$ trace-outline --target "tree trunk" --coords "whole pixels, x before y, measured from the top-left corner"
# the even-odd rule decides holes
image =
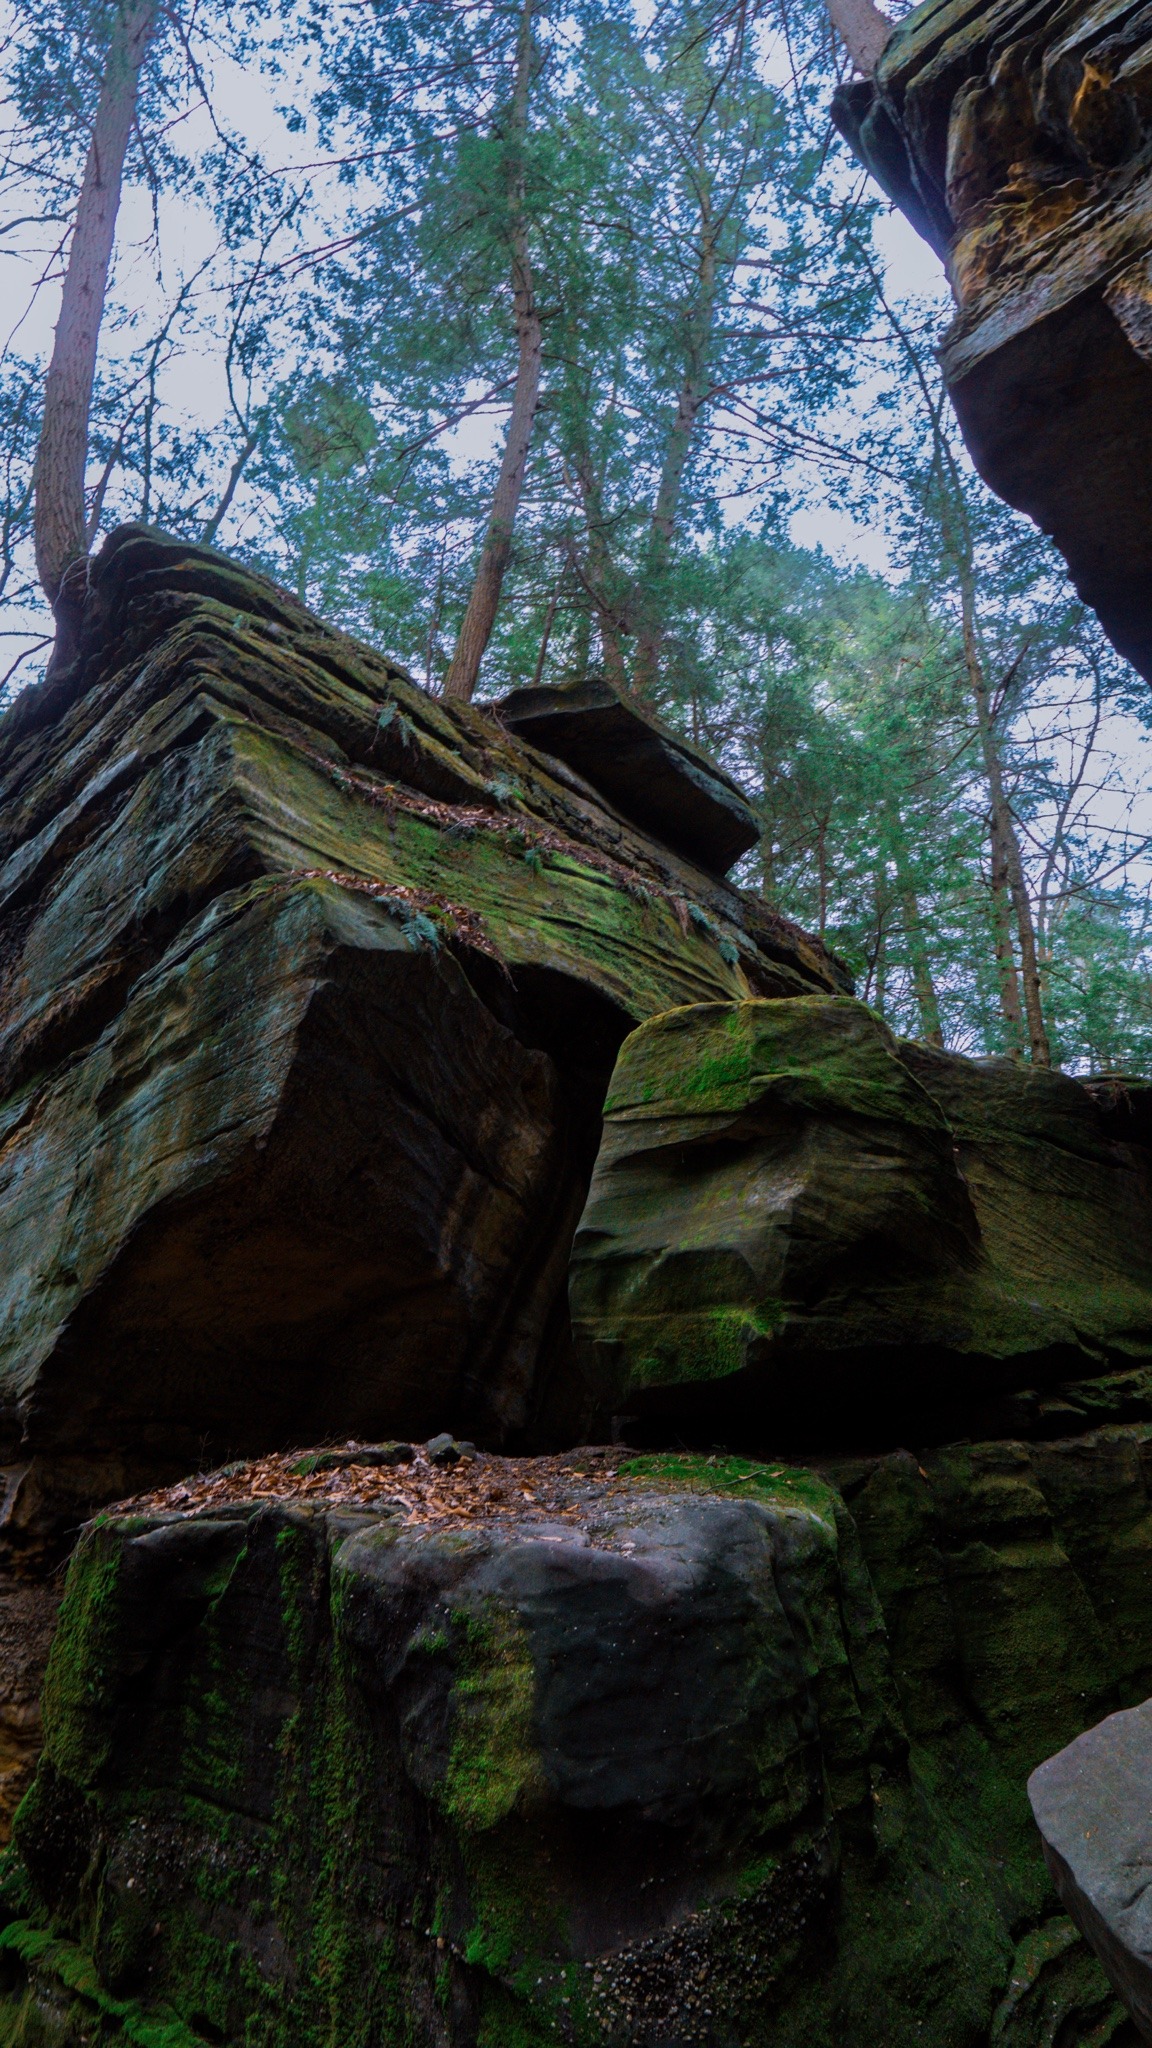
[[[1031,1058],[1036,1065],[1051,1066],[1051,1055],[1043,1014],[1041,987],[1034,927],[1015,825],[1003,785],[1003,774],[983,668],[976,640],[971,578],[962,578],[963,627],[965,658],[975,705],[989,797],[993,893],[997,959],[1000,974],[1002,1007],[1006,1023],[1021,1050],[1020,984],[1022,980]],[[1011,947],[1011,923],[1013,915],[1019,942],[1022,973],[1019,980]]]
[[[878,879],[874,879],[873,889],[876,921],[876,947],[873,965],[875,995],[873,1006],[883,1019],[885,1015],[887,991],[887,940],[885,924],[887,909]]]
[[[476,574],[443,691],[445,697],[470,702],[477,684],[481,663],[495,624],[503,582],[510,558],[514,525],[522,489],[539,396],[542,352],[542,328],[536,301],[527,230],[523,156],[533,55],[532,25],[535,0],[524,0],[517,46],[515,80],[507,135],[510,165],[508,193],[512,296],[518,347],[518,367],[505,450]]]
[[[1009,889],[1015,910],[1021,962],[1021,976],[1033,1063],[1047,1067],[1052,1065],[1050,1046],[1043,1014],[1041,971],[1032,908],[1025,877],[1019,842],[1009,807],[1005,804],[1006,816],[1005,849]]]
[[[827,0],[829,17],[845,44],[855,68],[869,78],[873,76],[882,53],[896,24],[876,8],[870,0]]]
[[[156,0],[123,0],[113,19],[111,39],[80,193],[45,390],[43,420],[35,467],[34,496],[34,542],[38,573],[49,602],[55,606],[67,568],[88,553],[84,492],[90,412],[98,345],[122,183],[124,161],[136,109],[139,73],[156,21]]]
[[[909,869],[904,820],[894,806],[889,813],[889,820],[898,894],[904,921],[908,963],[921,1026],[921,1035],[925,1041],[942,1050],[944,1039],[938,998],[925,937],[922,912]]]
[[[641,697],[650,692],[657,680],[665,628],[658,585],[668,563],[686,467],[698,419],[709,394],[709,364],[716,295],[716,228],[712,213],[709,187],[700,163],[701,232],[696,292],[688,317],[683,378],[670,430],[652,519],[647,564],[649,589],[639,625],[633,689]]]
[[[921,1027],[921,1036],[929,1044],[942,1050],[945,1045],[938,999],[923,931],[923,924],[918,900],[911,886],[904,886],[901,892],[901,906],[904,914],[910,971]]]
[[[243,446],[231,465],[222,495],[214,512],[204,525],[200,538],[202,543],[208,545],[214,544],[218,531],[229,509],[238,486],[249,461],[259,444],[258,434],[249,431]]]
[[[609,597],[610,561],[605,535],[602,495],[590,456],[584,447],[574,460],[573,467],[580,495],[588,537],[587,575],[584,580],[595,603],[605,674],[615,689],[626,694],[629,686],[620,639],[621,623]]]
[[[1013,950],[1007,865],[994,817],[990,815],[990,849],[991,861],[990,880],[994,944],[1001,1012],[1008,1033],[1008,1051],[1013,1058],[1020,1058],[1024,1050],[1024,1034],[1019,981]]]

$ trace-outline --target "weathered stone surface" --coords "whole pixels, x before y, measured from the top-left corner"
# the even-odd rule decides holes
[[[494,1442],[571,1437],[565,1263],[599,1139],[602,1097],[621,1036],[639,1017],[699,996],[843,985],[845,971],[805,934],[626,822],[566,767],[518,742],[489,710],[437,704],[385,660],[321,624],[283,591],[214,554],[137,527],[113,533],[79,584],[72,664],[21,696],[0,724],[0,1588],[0,1601],[26,1601],[96,1504],[233,1451],[350,1432],[379,1437],[446,1427]],[[46,1632],[34,1623],[21,1675],[0,1698],[0,1837],[35,1741],[34,1690]]]
[[[502,723],[519,737],[568,763],[621,812],[663,843],[711,872],[725,874],[738,858],[757,844],[762,832],[757,816],[732,779],[702,752],[635,702],[624,700],[607,682],[591,680],[564,687],[539,687],[516,690],[497,704]]]
[[[1087,1718],[1116,1705],[1152,1671],[1152,1627],[1144,1594],[1152,1543],[1152,1429],[1135,1424],[1052,1445],[988,1445],[851,1462],[826,1475],[727,1459],[580,1454],[540,1464],[482,1459],[421,1481],[446,1490],[421,1519],[349,1497],[355,1467],[340,1472],[341,1502],[276,1498],[262,1469],[217,1488],[212,1510],[124,1514],[89,1529],[73,1562],[46,1695],[47,1751],[5,1867],[0,2041],[29,2044],[356,2042],[358,2048],[538,2048],[552,2040],[635,2048],[913,2048],[1119,2048],[1133,2039],[1121,2008],[1053,1896],[1026,1804],[1024,1773]],[[468,1472],[489,1489],[468,1512]]]
[[[30,1782],[41,1746],[42,1728],[39,1694],[50,1646],[59,1598],[59,1588],[38,1578],[0,1572],[0,1839],[6,1839],[13,1815]]]
[[[93,561],[75,666],[19,699],[0,731],[0,1459],[65,1456],[108,1454],[109,1483],[74,1497],[70,1512],[123,1489],[123,1462],[158,1471],[219,1451],[350,1429],[381,1436],[448,1426],[499,1440],[536,1424],[548,1403],[549,1365],[565,1342],[564,1262],[598,1139],[600,1102],[619,1038],[634,1018],[699,995],[836,984],[843,971],[799,931],[625,824],[562,768],[513,740],[490,713],[435,703],[380,658],[322,626],[285,594],[207,551],[127,527]]]
[[[1152,1190],[1145,1148],[1109,1136],[1109,1109],[1068,1076],[998,1062],[976,1062],[896,1042],[873,1013],[847,998],[681,1008],[642,1026],[624,1043],[607,1099],[604,1141],[573,1253],[571,1303],[591,1411],[629,1413],[634,1429],[752,1445],[813,1447],[1082,1427],[1087,1419],[1148,1413],[1152,1387]]]
[[[1109,1978],[1137,2022],[1143,2040],[1152,2041],[1152,1747],[1152,1703],[1115,1713],[1084,1733],[1033,1772],[1027,1784],[1049,1871],[1066,1909],[1097,1954]]]
[[[988,484],[1053,535],[1080,590],[1121,652],[1152,680],[1152,26],[1144,9],[1112,0],[1035,8],[1023,0],[925,0],[893,31],[873,82],[856,81],[839,93],[834,114],[853,147],[916,226],[946,256],[959,311],[941,351],[945,375],[969,449]]]

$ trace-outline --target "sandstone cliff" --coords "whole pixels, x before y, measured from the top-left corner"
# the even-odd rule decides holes
[[[836,96],[835,117],[861,160],[947,262],[959,312],[941,348],[945,379],[976,465],[990,486],[1054,537],[1080,590],[1123,655],[1152,680],[1152,27],[1145,9],[1111,0],[1095,8],[1079,0],[1040,9],[1023,0],[925,0],[895,28],[872,81],[853,81]]]
[[[94,1507],[70,1565],[44,1693],[45,1748],[0,1866],[1,2048],[876,2048],[1132,2048],[1131,2024],[1054,1891],[1024,1794],[1028,1772],[1092,1721],[1152,1690],[1152,1131],[1145,1083],[1084,1084],[895,1042],[823,948],[724,879],[756,820],[721,769],[598,683],[454,710],[219,556],[125,528],[93,564],[75,661],[0,724],[0,1403],[7,1463],[0,1604],[0,1762],[10,1811],[39,1744],[36,1698],[65,1552]]]
[[[598,1145],[601,1105],[618,1044],[634,1022],[673,1003],[846,985],[844,970],[813,940],[725,882],[722,870],[756,834],[749,807],[719,770],[651,721],[626,711],[638,802],[661,769],[660,839],[634,822],[618,762],[610,798],[564,761],[519,742],[497,712],[440,705],[373,653],[324,626],[276,587],[205,550],[125,527],[92,562],[74,664],[16,702],[0,729],[0,1631],[25,1646],[0,1675],[0,1823],[23,1782],[38,1731],[33,1697],[51,1606],[44,1579],[94,1504],[225,1455],[336,1432],[464,1428],[492,1443],[571,1435],[566,1288],[567,1255]]]

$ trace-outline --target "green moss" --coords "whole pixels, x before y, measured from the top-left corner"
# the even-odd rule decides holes
[[[622,1046],[606,1104],[608,1118],[642,1112],[650,1117],[679,1111],[726,1117],[770,1096],[781,1106],[891,1120],[942,1132],[946,1125],[938,1106],[899,1061],[896,1042],[876,1014],[850,997],[815,996],[680,1006],[645,1021]]]
[[[822,1519],[831,1533],[835,1531],[837,1495],[833,1486],[810,1468],[771,1463],[722,1454],[656,1453],[626,1457],[617,1466],[621,1476],[682,1490],[733,1495],[798,1506]]]
[[[120,1532],[99,1522],[84,1533],[71,1561],[44,1683],[43,1702],[45,1752],[60,1773],[80,1785],[91,1784],[106,1757],[109,1739],[109,1696],[118,1676],[119,1587],[122,1549]]]
[[[599,989],[637,1018],[683,1004],[738,998],[748,994],[742,967],[725,958],[710,931],[683,930],[672,898],[634,878],[581,860],[578,847],[566,852],[540,846],[540,862],[528,864],[498,820],[465,838],[441,820],[368,802],[349,776],[342,788],[282,740],[247,726],[236,728],[234,744],[240,774],[287,870],[321,868],[362,876],[373,883],[432,891],[447,900],[466,903],[481,921],[495,948],[509,964],[537,964],[563,968]]]
[[[554,2048],[556,2036],[552,2028],[499,1984],[487,1983],[481,1995],[481,2010],[477,2035],[477,2048]]]
[[[13,1922],[0,1933],[0,1953],[16,1954],[26,1966],[53,1977],[96,2015],[115,2022],[117,2040],[132,2044],[132,2048],[206,2048],[201,2036],[196,2035],[177,2018],[145,2013],[136,2001],[113,1998],[102,1986],[89,1956],[72,1944],[26,1923]]]
[[[718,1307],[687,1314],[633,1315],[628,1319],[629,1381],[633,1391],[674,1381],[685,1383],[723,1378],[746,1368],[750,1348],[774,1331],[774,1320],[769,1305],[754,1309]],[[601,1341],[610,1345],[615,1334],[610,1320],[602,1327]]]
[[[487,1830],[505,1818],[523,1799],[544,1790],[534,1725],[535,1677],[524,1627],[516,1616],[493,1602],[482,1615],[458,1613],[457,1673],[452,1692],[453,1736],[448,1768],[440,1798],[445,1813],[467,1830]]]

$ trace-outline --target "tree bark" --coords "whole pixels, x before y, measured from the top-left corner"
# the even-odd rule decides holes
[[[923,924],[918,900],[912,887],[905,887],[901,894],[901,906],[904,914],[909,962],[914,993],[921,1025],[921,1035],[928,1044],[942,1050],[945,1044],[938,998],[923,932]]]
[[[897,887],[904,923],[908,963],[921,1026],[921,1035],[926,1042],[942,1050],[944,1039],[938,997],[925,938],[923,917],[909,868],[903,817],[893,807],[889,815]]]
[[[518,345],[518,367],[506,444],[477,570],[443,690],[444,697],[470,702],[496,619],[503,581],[509,563],[516,514],[521,496],[540,390],[542,355],[542,329],[535,294],[527,227],[523,154],[533,56],[532,26],[535,0],[524,0],[517,46],[515,79],[507,132],[510,172],[508,194],[512,297]]]
[[[827,0],[829,16],[835,29],[840,35],[857,70],[870,79],[874,74],[881,55],[896,24],[876,8],[872,0]]]
[[[697,422],[709,395],[709,366],[716,297],[716,234],[708,183],[700,164],[701,235],[697,271],[697,290],[688,316],[683,377],[669,434],[653,513],[647,563],[649,590],[639,621],[633,688],[638,696],[648,695],[657,681],[665,629],[658,585],[669,560],[686,467]]]
[[[55,607],[67,568],[88,553],[84,492],[90,412],[99,338],[122,184],[124,161],[136,109],[140,68],[155,26],[157,0],[126,0],[117,8],[77,209],[52,353],[45,384],[43,421],[35,466],[34,495],[34,540],[37,569],[48,600]]]
[[[595,605],[605,673],[614,688],[626,695],[629,685],[620,639],[621,623],[609,597],[610,559],[605,536],[603,508],[600,486],[587,450],[583,448],[574,460],[573,467],[584,513],[588,540],[587,574],[583,579]]]
[[[1002,1010],[1017,1049],[1022,1050],[1021,985],[1033,1064],[1051,1066],[1051,1054],[1043,1013],[1041,985],[1034,926],[1017,833],[1004,788],[1002,767],[983,668],[976,640],[971,580],[966,575],[962,580],[963,627],[965,659],[974,701],[989,796],[993,903]],[[1018,979],[1011,943],[1011,923],[1014,918],[1020,949],[1021,973]]]

